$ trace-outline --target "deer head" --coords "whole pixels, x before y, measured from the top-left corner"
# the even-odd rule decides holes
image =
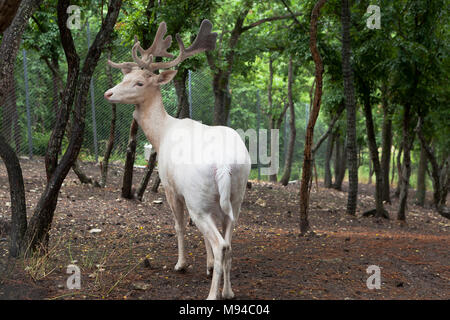
[[[217,36],[217,33],[211,33],[212,25],[209,20],[203,20],[200,27],[198,35],[190,47],[186,49],[178,33],[176,36],[180,51],[178,57],[170,61],[164,62],[153,62],[154,57],[162,57],[173,58],[173,55],[166,51],[171,46],[172,39],[170,35],[164,38],[167,31],[167,27],[165,21],[160,24],[153,43],[148,49],[144,50],[135,35],[135,43],[132,49],[132,55],[134,62],[115,63],[109,60],[107,61],[111,67],[120,69],[124,75],[123,81],[105,93],[105,98],[112,103],[137,104],[142,104],[147,96],[156,90],[161,86],[169,82],[173,79],[177,72],[176,70],[165,70],[158,74],[153,73],[157,70],[172,68],[191,56],[209,50],[214,50]],[[139,51],[141,57],[137,56]]]

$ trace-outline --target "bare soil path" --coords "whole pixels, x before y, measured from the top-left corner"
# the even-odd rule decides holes
[[[350,217],[345,213],[346,195],[345,191],[312,187],[310,221],[315,234],[298,238],[299,185],[293,183],[287,187],[266,183],[253,183],[253,188],[247,191],[239,221],[233,240],[232,284],[237,299],[450,299],[450,222],[429,208],[417,207],[411,199],[409,204],[406,224],[399,224],[395,219],[397,204],[385,205],[391,216],[391,220],[363,218],[361,213],[374,207],[373,186],[360,185],[360,191],[357,217]],[[108,187],[101,189],[81,184],[71,172],[62,188],[51,231],[49,255],[18,261],[8,257],[7,223],[10,218],[9,187],[5,167],[0,164],[0,299],[205,299],[211,282],[206,276],[206,254],[202,237],[195,226],[187,226],[186,247],[190,266],[184,274],[172,271],[177,259],[176,239],[171,213],[161,187],[158,195],[147,190],[143,202],[120,199],[121,165],[112,165]],[[29,217],[45,185],[44,164],[42,160],[23,160],[23,167]],[[67,290],[67,265],[75,263],[81,269],[81,290]],[[378,265],[381,270],[381,289],[367,289],[366,282],[368,276],[366,270],[369,265]],[[99,167],[84,163],[85,170],[92,176],[99,177]],[[138,169],[134,181],[139,181],[143,171]],[[93,228],[101,229],[100,233],[89,233]],[[410,199],[415,197],[412,189]],[[161,198],[162,203],[153,203]]]

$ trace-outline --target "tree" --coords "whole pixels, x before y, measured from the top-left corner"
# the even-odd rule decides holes
[[[73,163],[77,157],[83,140],[85,107],[91,77],[104,46],[109,40],[120,10],[121,0],[111,0],[106,18],[87,55],[80,73],[79,70],[79,59],[77,55],[71,33],[66,24],[68,16],[67,11],[69,0],[60,0],[57,6],[58,26],[60,30],[61,40],[68,62],[68,73],[67,84],[64,90],[63,100],[59,109],[56,121],[49,144],[46,160],[47,185],[36,206],[28,225],[26,225],[26,218],[12,217],[20,223],[15,228],[15,234],[23,235],[23,239],[16,245],[16,250],[12,254],[29,253],[39,248],[46,248],[49,237],[48,233],[51,227],[54,211],[56,207],[60,188]],[[61,148],[61,141],[64,134],[69,112],[72,108],[74,103],[73,115],[72,132],[67,150],[58,163],[58,155]],[[33,6],[38,4],[24,1],[12,25],[21,20],[23,25],[28,19],[24,19],[24,12],[31,16]],[[22,194],[20,190],[23,185],[19,176],[13,185],[17,189],[11,189],[12,193]],[[26,217],[26,212],[24,207],[20,213],[21,217]],[[24,203],[24,196],[22,200],[17,203]]]
[[[427,155],[426,150],[423,146],[422,147],[423,143],[421,143],[419,164],[417,171],[417,182],[416,203],[420,206],[424,206],[425,202],[426,192],[426,179],[427,159]]]
[[[340,128],[336,128],[336,132],[333,137],[335,141],[334,145],[335,147],[335,163],[334,167],[335,181],[331,187],[337,190],[342,190],[342,184],[344,179],[347,166],[347,157],[344,137],[342,135]]]
[[[435,97],[444,95],[435,83],[439,83],[449,75],[442,70],[445,70],[444,64],[447,58],[445,42],[446,32],[446,15],[443,15],[441,10],[444,5],[444,1],[400,1],[392,4],[392,10],[391,15],[398,21],[390,37],[396,46],[396,54],[389,64],[392,77],[392,86],[395,90],[391,90],[393,102],[403,107],[401,116],[403,160],[400,182],[400,203],[396,218],[401,221],[406,221],[406,211],[411,170],[411,151],[415,136],[414,128],[418,117],[424,116],[430,105],[436,101]]]
[[[0,0],[0,33],[3,33],[9,26],[13,20],[19,7],[21,3],[21,0]]]
[[[355,92],[353,80],[353,69],[351,63],[351,49],[350,26],[350,15],[349,0],[341,0],[342,9],[341,17],[342,21],[342,68],[344,84],[344,91],[347,119],[347,142],[346,146],[347,150],[347,158],[349,174],[349,187],[347,205],[347,213],[355,216],[357,203],[358,185],[358,168],[357,155],[356,132],[356,109]]]
[[[109,138],[107,144],[103,160],[100,164],[101,172],[101,179],[99,184],[102,188],[106,186],[109,163],[109,159],[114,145],[114,143],[116,124],[117,104],[111,104],[112,116],[111,121]],[[113,81],[112,77],[111,68],[109,63],[106,68],[106,72],[109,86],[113,88]],[[109,48],[108,53],[108,59],[111,60],[111,50],[113,49]]]
[[[14,256],[18,256],[23,246],[23,242],[27,225],[26,207],[24,186],[22,172],[19,160],[13,149],[9,145],[2,135],[0,135],[0,156],[6,165],[10,187],[11,205],[12,220],[11,231],[10,255]],[[0,61],[0,104],[3,104],[5,96],[13,81],[14,66],[21,39],[28,20],[35,9],[39,6],[40,0],[24,0],[20,5],[13,20],[11,22],[11,16],[3,17],[1,21],[2,31],[9,26],[3,37],[0,47],[0,55],[2,58]],[[9,14],[13,15],[12,10]]]
[[[300,231],[302,235],[306,234],[310,228],[308,218],[309,196],[310,195],[309,184],[311,178],[312,160],[312,148],[315,124],[320,111],[320,107],[322,92],[322,83],[323,65],[317,45],[317,26],[321,8],[326,2],[326,0],[319,0],[315,5],[312,11],[311,17],[310,34],[310,49],[315,65],[315,88],[313,104],[307,128],[305,140],[304,154],[302,172],[302,176],[300,188]]]
[[[253,1],[245,1],[243,5],[236,8],[226,8],[226,10],[230,10],[227,17],[234,22],[228,23],[223,23],[223,29],[219,36],[219,41],[216,52],[206,52],[208,64],[213,75],[213,90],[215,99],[214,110],[214,125],[227,125],[228,117],[231,105],[231,95],[229,90],[230,78],[239,56],[246,56],[239,47],[240,40],[243,34],[261,25],[269,22],[293,18],[300,15],[300,13],[292,13],[281,15],[275,15],[267,18],[263,18],[249,24],[245,25],[245,21],[253,5]],[[231,31],[225,29],[231,27]]]
[[[295,110],[294,106],[292,90],[293,80],[293,60],[291,56],[289,59],[288,84],[288,98],[290,114],[289,120],[289,124],[290,132],[286,160],[285,158],[284,172],[282,178],[280,179],[280,183],[285,186],[288,184],[290,178],[293,158],[295,141],[296,136],[295,121]]]
[[[376,179],[375,192],[375,205],[376,203],[375,216],[380,217],[389,218],[389,216],[384,208],[382,196],[383,179],[376,140],[375,133],[370,93],[368,86],[363,84],[363,105],[366,122],[366,126],[368,142],[371,160],[375,174]],[[363,214],[368,215],[369,211]]]
[[[390,182],[389,177],[390,165],[392,142],[392,125],[391,112],[387,96],[387,90],[385,85],[383,85],[382,90],[382,100],[383,116],[382,139],[382,146],[381,167],[381,171],[383,176],[382,181],[383,185],[382,190],[382,200],[390,203]]]
[[[271,55],[269,58],[269,79],[267,87],[268,104],[268,108],[263,112],[267,115],[269,123],[269,130],[276,129],[280,130],[282,122],[287,110],[289,105],[286,101],[282,101],[285,97],[281,97],[278,102],[274,104],[273,99],[274,101],[273,86],[274,71],[273,64],[274,59]],[[277,182],[277,173],[272,173],[274,174],[269,175],[269,181]],[[283,103],[284,107],[282,109]]]

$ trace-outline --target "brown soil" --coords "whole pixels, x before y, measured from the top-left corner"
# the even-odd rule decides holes
[[[397,202],[386,205],[392,219],[362,218],[362,212],[373,208],[373,186],[360,185],[357,217],[352,217],[345,214],[346,198],[346,184],[343,191],[312,187],[309,221],[315,233],[304,237],[298,237],[299,184],[291,184],[287,187],[253,181],[253,188],[247,191],[239,221],[233,240],[232,284],[237,299],[450,299],[450,223],[429,207],[418,207],[410,200],[406,225],[395,221]],[[121,199],[120,192],[122,170],[120,165],[112,165],[108,187],[102,189],[80,184],[71,172],[62,187],[52,226],[48,255],[31,259],[13,259],[8,257],[7,222],[10,216],[9,187],[5,168],[2,163],[0,172],[0,299],[205,299],[208,293],[211,280],[206,277],[206,254],[202,237],[195,226],[187,226],[186,247],[190,266],[185,273],[174,272],[173,268],[177,260],[176,240],[172,217],[162,189],[157,194],[147,191],[143,202]],[[45,185],[44,165],[42,160],[22,160],[28,211],[29,217]],[[66,289],[67,267],[73,260],[81,270],[81,290]],[[367,289],[366,282],[368,276],[366,269],[370,264],[381,267],[381,289]],[[99,177],[99,168],[91,164],[83,164],[87,174]],[[143,171],[137,168],[134,182],[139,181]],[[100,233],[88,233],[93,228],[102,229]],[[414,190],[410,191],[410,199],[414,199]],[[161,198],[162,204],[152,202]]]

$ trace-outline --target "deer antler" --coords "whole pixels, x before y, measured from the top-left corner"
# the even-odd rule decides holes
[[[163,62],[153,63],[149,60],[147,55],[147,61],[144,61],[146,55],[143,55],[143,59],[141,59],[135,55],[133,57],[136,63],[140,66],[150,71],[154,71],[154,70],[170,68],[180,63],[189,57],[201,52],[209,50],[214,50],[215,48],[217,33],[211,33],[212,27],[212,23],[208,20],[204,19],[201,24],[198,35],[190,47],[186,49],[182,40],[179,34],[176,35],[176,39],[180,48],[180,52],[177,58],[171,61],[167,62]],[[157,40],[162,39],[162,37],[155,39],[157,46],[158,44]],[[151,48],[155,45],[154,43]],[[167,37],[165,41],[167,42]]]
[[[161,22],[159,26],[153,42],[151,46],[145,51],[139,44],[138,49],[140,53],[144,60],[147,59],[149,55],[153,55],[153,56],[173,58],[173,55],[167,52],[167,50],[171,45],[172,41],[172,37],[170,35],[163,39],[167,31],[167,26],[165,22]],[[137,36],[135,36],[135,43],[137,43]]]
[[[162,22],[159,26],[152,45],[146,51],[142,48],[136,36],[135,37],[135,43],[132,49],[132,55],[134,62],[116,63],[109,61],[108,62],[113,68],[127,69],[131,69],[135,67],[139,67],[152,72],[156,70],[170,68],[180,63],[189,57],[201,52],[215,49],[217,33],[211,33],[212,28],[212,24],[208,19],[204,19],[201,24],[198,35],[190,47],[186,49],[182,40],[179,34],[176,34],[176,39],[180,49],[179,56],[172,61],[153,63],[153,58],[155,56],[173,58],[173,55],[167,52],[167,50],[170,46],[173,38],[169,35],[164,39],[167,29],[166,23]],[[142,58],[139,58],[137,51],[140,53]]]
[[[111,67],[119,69],[131,71],[133,68],[137,68],[140,67],[138,63],[134,62],[129,62],[117,63],[113,62],[110,60],[108,60],[108,63]],[[132,49],[132,54],[136,54],[136,45],[137,45],[141,46],[138,43],[137,37],[136,35],[134,39],[135,43]]]
[[[176,39],[179,46],[180,50],[179,56],[175,59],[168,62],[154,63],[150,66],[152,70],[170,68],[180,63],[189,57],[201,52],[209,50],[214,50],[216,43],[217,33],[211,33],[212,27],[212,23],[206,19],[202,21],[197,37],[189,48],[185,49],[184,43],[183,43],[179,34],[176,35]]]

